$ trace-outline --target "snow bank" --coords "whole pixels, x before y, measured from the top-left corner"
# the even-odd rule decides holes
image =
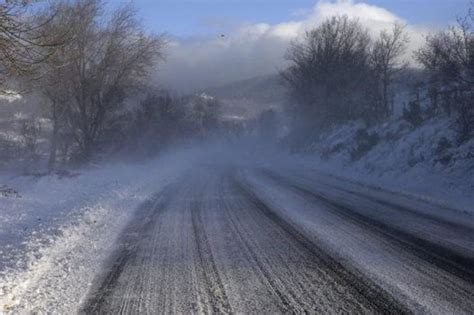
[[[100,169],[84,171],[80,176],[61,178],[57,176],[0,178],[0,183],[18,191],[20,197],[0,196],[0,297],[0,312],[24,313],[54,311],[58,313],[68,313],[76,311],[86,294],[91,282],[112,249],[116,238],[138,206],[152,195],[174,180],[201,155],[181,152],[181,154],[170,154],[159,159],[142,165],[117,164]]]
[[[461,209],[474,212],[474,194],[474,139],[460,146],[456,145],[453,122],[446,118],[435,118],[425,122],[420,126],[415,128],[403,120],[397,120],[366,129],[362,122],[354,122],[335,129],[321,136],[319,141],[311,147],[302,159],[309,160],[321,170],[358,181],[384,187],[388,189],[445,205],[454,206]],[[317,153],[316,161],[313,153]]]

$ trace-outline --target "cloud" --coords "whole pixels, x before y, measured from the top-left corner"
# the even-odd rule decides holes
[[[346,15],[352,18],[357,18],[363,26],[367,27],[374,36],[384,29],[390,29],[395,22],[407,24],[404,19],[383,8],[365,3],[356,3],[350,0],[340,0],[336,1],[320,1],[307,13],[298,17],[293,16],[294,20],[272,25],[267,23],[249,24],[241,24],[227,34],[217,34],[213,37],[182,40],[172,40],[167,52],[168,57],[166,64],[162,65],[157,77],[158,83],[168,88],[187,92],[256,76],[273,73],[284,68],[286,64],[284,56],[291,42],[308,30],[316,27],[328,18],[337,15]],[[411,39],[410,50],[412,51],[420,47],[427,29],[416,25],[407,25],[407,31]]]

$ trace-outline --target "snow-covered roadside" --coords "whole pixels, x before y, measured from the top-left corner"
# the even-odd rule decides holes
[[[136,208],[143,202],[175,179],[201,156],[196,152],[182,152],[178,154],[170,154],[157,160],[140,165],[131,165],[119,164],[108,166],[102,169],[85,171],[77,177],[63,178],[52,176],[35,179],[21,177],[13,178],[2,178],[3,183],[17,190],[22,197],[0,197],[0,309],[0,313],[24,313],[53,311],[59,313],[70,313],[77,310],[101,264],[113,248],[114,241]]]
[[[340,127],[322,136],[320,141],[313,146],[308,152],[298,157],[293,157],[295,161],[333,175],[362,184],[366,184],[441,205],[474,213],[474,139],[460,146],[454,144],[455,133],[450,121],[446,119],[431,119],[415,129],[402,120],[395,121],[367,129],[369,135],[377,134],[378,140],[365,154],[354,159],[351,155],[357,148],[356,134],[362,129],[361,124],[357,122]]]

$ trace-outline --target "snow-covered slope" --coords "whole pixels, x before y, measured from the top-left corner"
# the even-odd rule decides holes
[[[319,139],[308,151],[317,153],[317,163],[319,167],[329,172],[394,189],[417,194],[469,210],[473,210],[474,199],[471,195],[474,190],[474,139],[461,145],[457,145],[454,122],[446,118],[433,118],[416,127],[401,119],[366,129],[362,122],[355,122],[336,128],[322,135]]]

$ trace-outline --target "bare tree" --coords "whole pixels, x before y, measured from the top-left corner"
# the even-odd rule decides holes
[[[129,130],[125,132],[129,142],[128,146],[132,145],[135,151],[144,152],[148,155],[152,155],[167,147],[171,142],[179,140],[178,138],[182,136],[181,132],[183,131],[185,114],[184,111],[184,103],[182,98],[171,95],[165,91],[149,90],[136,108],[131,112],[125,114],[129,126]],[[133,117],[132,121],[129,117]]]
[[[394,81],[394,76],[406,67],[407,63],[401,59],[406,50],[409,39],[404,30],[404,26],[400,24],[396,23],[390,33],[386,30],[381,32],[379,37],[375,42],[372,50],[371,59],[371,64],[373,68],[376,82],[380,84],[380,106],[377,106],[375,114],[381,118],[384,118],[393,112],[392,94],[390,88]]]
[[[417,60],[423,65],[429,76],[429,81],[431,88],[437,95],[441,96],[441,105],[448,114],[456,113],[459,126],[459,141],[462,142],[473,136],[474,132],[474,45],[473,14],[471,8],[470,13],[464,18],[459,18],[457,26],[452,26],[446,31],[440,32],[427,38],[425,46],[416,53]],[[435,105],[437,106],[437,96]]]
[[[35,117],[31,117],[22,121],[20,133],[21,137],[21,141],[23,148],[22,154],[25,160],[26,164],[25,166],[28,168],[32,165],[33,162],[37,160],[38,156],[38,147],[39,139],[41,135],[41,124]]]
[[[184,101],[187,107],[186,110],[187,122],[190,129],[194,129],[196,134],[197,135],[202,138],[208,136],[218,128],[219,116],[222,105],[218,99],[202,93],[202,94],[193,96]]]
[[[345,16],[330,18],[317,28],[307,33],[302,41],[294,43],[287,53],[287,58],[291,64],[289,68],[281,73],[290,90],[293,101],[299,106],[294,111],[303,115],[303,120],[299,119],[298,125],[305,121],[313,128],[317,126],[323,127],[338,122],[359,117],[365,110],[365,92],[369,75],[370,38],[366,29],[365,30],[357,20],[352,20]]]
[[[50,15],[47,19],[40,21],[31,17],[29,10],[32,1],[28,0],[8,0],[0,4],[0,85],[4,84],[6,79],[14,75],[29,75],[33,74],[39,64],[47,59],[58,44],[55,39],[51,38],[46,34],[41,32],[42,27],[54,18],[54,14]]]
[[[41,74],[41,80],[37,80],[33,82],[34,87],[40,90],[47,100],[47,111],[52,124],[52,131],[50,141],[50,152],[48,162],[48,170],[52,172],[55,168],[57,151],[61,135],[68,132],[68,128],[66,116],[70,102],[72,101],[70,69],[72,61],[70,50],[74,48],[73,45],[76,35],[77,28],[75,27],[77,23],[75,5],[70,3],[58,1],[36,17],[40,21],[48,20],[53,11],[56,18],[47,23],[41,28],[42,38],[55,38],[58,45],[48,59],[41,63],[39,67]],[[65,141],[71,141],[71,139],[62,139]]]
[[[103,15],[103,3],[99,0],[79,0],[64,3],[71,40],[57,52],[48,64],[49,86],[45,90],[51,101],[52,121],[62,120],[62,114],[68,122],[61,121],[70,128],[75,142],[78,147],[80,155],[85,159],[89,158],[103,130],[104,124],[114,111],[118,109],[129,94],[147,83],[144,80],[152,69],[155,62],[162,57],[162,49],[166,43],[162,37],[145,34],[137,18],[135,9],[129,5],[122,7],[114,12],[109,20]],[[53,166],[55,157],[55,140],[53,139],[50,161]],[[64,28],[63,24],[57,23],[56,28]]]
[[[71,123],[74,128],[76,140],[84,156],[88,158],[101,131],[102,126],[109,113],[122,103],[127,93],[141,84],[153,65],[157,58],[162,56],[162,50],[164,43],[162,38],[145,35],[136,17],[136,10],[129,6],[124,7],[116,11],[111,19],[103,29],[97,26],[100,10],[98,2],[94,0],[85,0],[86,9],[78,14],[83,22],[79,26],[75,48],[76,55],[74,57],[72,69],[74,76],[74,84],[76,88],[73,92],[75,101],[71,109]]]

